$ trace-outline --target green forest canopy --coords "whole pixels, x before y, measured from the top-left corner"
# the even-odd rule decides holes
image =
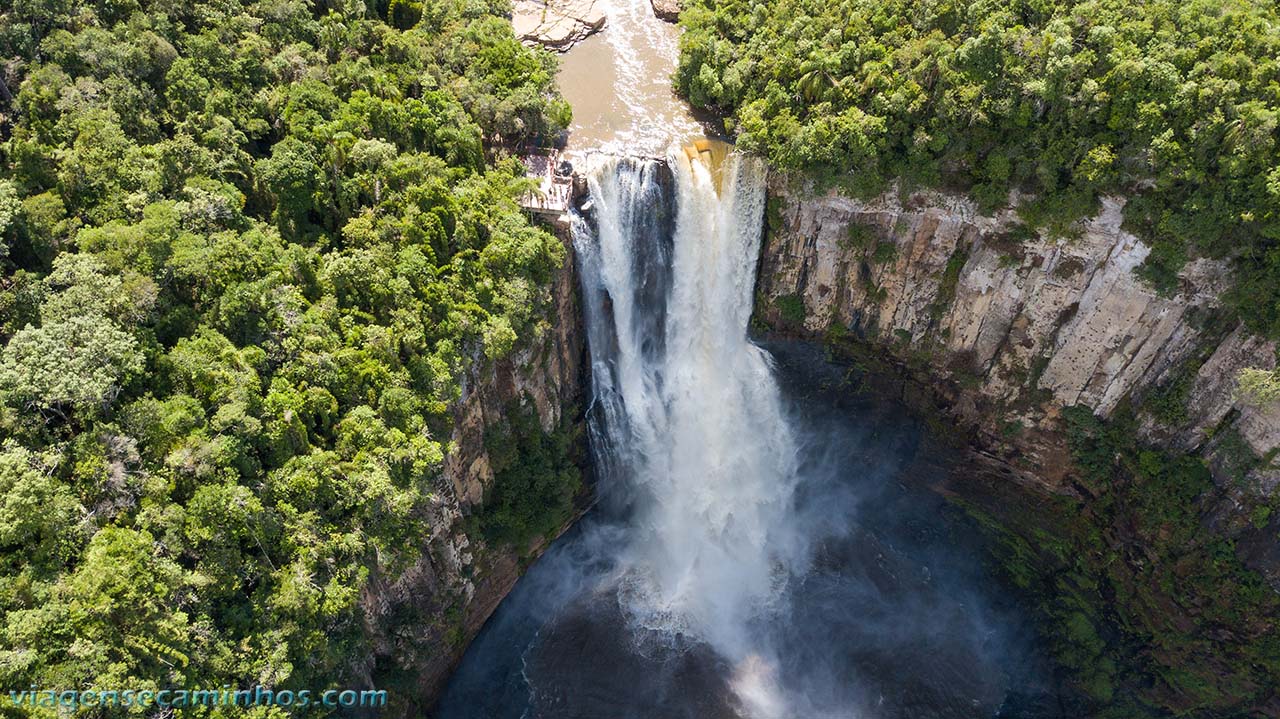
[[[695,105],[725,112],[742,146],[764,153],[781,168],[809,170],[867,193],[881,190],[893,179],[912,185],[960,187],[990,208],[1004,204],[1013,187],[1037,196],[1020,210],[1029,223],[1058,229],[1094,211],[1099,193],[1128,196],[1127,225],[1154,245],[1143,274],[1163,291],[1177,286],[1176,272],[1190,256],[1231,257],[1240,265],[1233,303],[1253,330],[1280,338],[1280,12],[1269,0],[691,0],[680,21],[685,28],[676,85]]]
[[[500,357],[544,330],[550,278],[564,260],[561,242],[528,222],[515,201],[529,187],[518,164],[485,149],[538,141],[565,128],[570,110],[553,89],[554,58],[516,42],[500,0],[319,0],[98,0],[18,0],[0,13],[0,263],[0,686],[136,688],[257,683],[284,688],[332,686],[353,658],[367,657],[357,602],[373,571],[394,573],[416,558],[463,365]]]

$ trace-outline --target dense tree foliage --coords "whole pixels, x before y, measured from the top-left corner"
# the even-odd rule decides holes
[[[508,408],[505,426],[494,428],[486,435],[486,447],[495,476],[494,487],[482,511],[473,516],[480,534],[495,542],[511,543],[523,549],[533,538],[550,536],[573,516],[573,497],[581,487],[580,471],[573,461],[577,439],[574,426],[567,417],[555,431],[548,433],[539,431],[539,418],[531,404],[515,404]]]
[[[1084,503],[1062,497],[1053,500],[1054,530],[1035,538],[1034,549],[1015,541],[1015,580],[1038,589],[1038,600],[1051,618],[1050,643],[1059,660],[1073,671],[1089,695],[1112,710],[1101,715],[1139,718],[1171,711],[1179,716],[1228,717],[1261,715],[1275,703],[1280,662],[1280,598],[1261,575],[1243,566],[1232,540],[1206,528],[1208,516],[1223,499],[1202,458],[1159,451],[1137,441],[1136,417],[1125,407],[1108,423],[1083,406],[1064,409],[1070,448],[1088,498]],[[1237,435],[1220,437],[1228,468],[1242,476],[1259,462]]]
[[[1014,188],[1035,197],[1021,206],[1025,220],[1061,231],[1071,222],[1093,211],[1100,192],[1129,196],[1126,222],[1155,247],[1142,272],[1163,291],[1177,286],[1176,272],[1190,256],[1231,257],[1239,263],[1241,281],[1233,302],[1253,330],[1280,337],[1280,11],[1266,0],[1017,0],[1010,2],[970,0],[693,0],[680,19],[685,28],[676,86],[696,105],[723,110],[743,146],[765,153],[782,168],[805,168],[869,193],[894,180],[913,185],[962,186],[988,207],[1004,204]]]
[[[373,572],[395,572],[417,557],[449,430],[448,412],[464,366],[502,357],[544,330],[550,278],[564,259],[560,241],[529,223],[515,201],[528,187],[521,168],[499,149],[548,137],[566,126],[569,110],[553,89],[554,58],[516,42],[499,0],[311,1],[17,0],[0,10],[0,371],[0,687],[133,688],[235,684],[311,688],[338,683],[349,660],[365,656],[358,602]]]

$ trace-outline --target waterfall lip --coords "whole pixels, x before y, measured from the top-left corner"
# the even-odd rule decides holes
[[[566,154],[590,157],[599,156],[603,157],[620,159],[653,160],[664,162],[669,160],[669,153],[665,152],[663,154],[639,152],[626,152],[616,151],[604,148],[590,148],[586,149],[573,149],[565,150]]]
[[[598,165],[611,161],[623,161],[630,160],[670,164],[673,155],[668,151],[662,154],[638,152],[625,152],[602,148],[588,148],[584,149],[568,149],[564,150],[564,156],[574,162],[576,168],[579,162],[583,163],[584,168],[587,173],[593,172]]]
[[[660,152],[650,152],[639,150],[618,150],[607,147],[567,148],[562,153],[566,159],[589,162],[595,159],[654,161],[667,164],[671,164],[685,147],[705,142],[720,144],[724,145],[728,151],[741,155],[746,156],[742,151],[737,149],[735,144],[731,138],[710,133],[697,137],[687,138],[688,142],[673,142]]]

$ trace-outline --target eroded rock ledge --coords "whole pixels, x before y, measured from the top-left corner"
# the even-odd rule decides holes
[[[604,27],[607,19],[603,9],[603,3],[598,0],[516,0],[513,4],[512,22],[515,34],[525,44],[538,45],[562,52]]]

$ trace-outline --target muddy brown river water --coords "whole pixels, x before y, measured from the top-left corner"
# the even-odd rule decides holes
[[[594,150],[617,154],[661,156],[671,144],[684,144],[707,134],[685,103],[674,94],[671,79],[678,55],[678,26],[656,19],[647,0],[608,0],[605,10],[608,18],[605,29],[581,42],[562,56],[559,84],[562,93],[573,107],[574,116],[568,149],[575,156]]]

